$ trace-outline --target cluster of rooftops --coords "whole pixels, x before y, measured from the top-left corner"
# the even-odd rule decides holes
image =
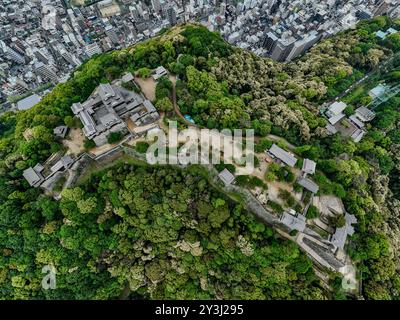
[[[116,132],[125,130],[127,126],[127,121],[131,121],[135,126],[143,126],[151,123],[159,119],[159,115],[153,104],[142,95],[137,93],[112,84],[107,83],[105,84],[100,84],[86,101],[82,103],[74,103],[71,108],[74,114],[79,117],[83,125],[83,132],[86,137],[94,141],[98,147],[107,143],[107,136],[112,132]],[[44,181],[57,172],[67,169],[75,162],[69,155],[64,155],[47,170],[39,163],[32,167],[27,168],[23,173],[24,177],[31,186],[36,187],[41,186]],[[54,135],[59,138],[64,139],[68,131],[68,126],[59,126],[54,129]],[[126,81],[133,81],[133,76],[130,74],[124,76]],[[164,75],[163,70],[159,70],[159,74]],[[46,170],[47,174],[43,174]]]
[[[309,178],[308,179],[307,175],[311,175],[315,173],[316,167],[316,163],[312,160],[308,159],[304,159],[303,163],[302,168],[303,175],[297,179],[297,183],[309,191],[315,194],[320,190],[317,184]],[[297,158],[291,153],[283,149],[275,144],[273,144],[267,153],[274,158],[279,162],[283,162],[290,167],[294,167],[297,162]]]
[[[337,251],[337,248],[343,249],[348,235],[352,235],[354,232],[354,227],[351,225],[357,222],[357,220],[354,215],[349,214],[345,212],[344,215],[346,223],[343,227],[336,228],[335,232],[329,237],[329,243],[333,245],[333,251]],[[309,159],[304,159],[301,170],[301,176],[297,179],[297,183],[313,194],[316,194],[319,190],[318,185],[307,176],[315,174],[316,170],[316,162]],[[296,230],[301,232],[305,231],[307,225],[306,218],[303,214],[299,213],[292,209],[289,209],[280,215],[280,222],[290,230]],[[293,154],[283,149],[275,144],[273,144],[270,149],[266,151],[268,155],[275,159],[278,163],[282,163],[290,167],[294,167],[298,160]],[[235,176],[226,168],[220,172],[218,176],[221,181],[227,186],[231,185],[235,181]],[[340,214],[335,211],[333,214]]]
[[[344,226],[336,229],[334,234],[330,236],[329,241],[334,247],[335,251],[337,247],[343,249],[348,235],[352,235],[354,232],[353,224],[357,222],[356,216],[346,213],[345,214],[345,218],[346,222]],[[312,160],[308,159],[304,159],[302,167],[302,176],[298,177],[297,183],[313,194],[317,193],[319,189],[318,185],[307,176],[315,173],[316,167],[316,163]],[[297,230],[303,232],[306,228],[306,217],[292,209],[287,210],[289,211],[283,213],[279,220],[291,230]],[[268,153],[293,168],[297,161],[294,155],[273,144]]]
[[[62,171],[70,168],[74,162],[73,158],[68,155],[64,155],[57,161],[51,166],[47,175],[45,175],[45,168],[42,164],[38,163],[33,167],[26,168],[23,172],[23,177],[26,179],[30,186],[34,187],[38,187],[47,179],[51,176],[60,171]]]
[[[375,34],[376,36],[382,40],[385,40],[388,35],[389,37],[389,35],[397,33],[398,31],[393,28],[389,28],[386,32],[381,30],[377,31]]]
[[[372,121],[375,116],[375,113],[366,107],[362,106],[356,109],[354,114],[347,118],[344,112],[347,107],[347,104],[341,101],[339,101],[331,104],[325,112],[325,114],[328,119],[328,123],[326,127],[328,131],[332,134],[339,132],[344,136],[352,138],[354,142],[358,142],[362,139],[366,132],[364,129],[366,123]]]
[[[121,87],[106,83],[108,84],[100,84],[86,101],[82,103],[74,103],[71,108],[74,114],[79,117],[83,125],[83,132],[88,139],[93,140],[99,147],[107,142],[107,136],[112,132],[123,131],[127,126],[126,121],[130,121],[137,126],[146,125],[155,121],[160,117],[153,104],[142,95],[125,89]]]
[[[315,173],[316,167],[316,163],[312,160],[308,159],[304,159],[302,166],[302,176],[296,182],[309,191],[315,194],[320,190],[317,184],[307,177],[307,175],[311,175]],[[291,153],[287,151],[275,144],[274,143],[266,153],[277,161],[277,162],[286,164],[290,167],[294,167],[298,161],[296,157]],[[229,172],[229,170],[225,169],[219,173],[219,177],[223,183],[227,186],[234,182],[235,178],[233,174]]]

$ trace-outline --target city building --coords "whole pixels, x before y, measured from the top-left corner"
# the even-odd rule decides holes
[[[19,53],[14,50],[8,46],[6,44],[4,41],[0,40],[0,53],[2,53],[5,57],[5,58],[10,60],[18,64],[24,64],[25,62],[25,58]]]
[[[177,24],[177,18],[175,9],[171,4],[167,9],[166,11],[168,19],[170,26],[173,26]]]
[[[29,89],[29,88],[28,84],[24,81],[16,77],[11,77],[9,80],[10,86],[17,96],[18,95],[22,95],[28,91]]]
[[[36,94],[33,94],[17,102],[17,109],[20,110],[27,110],[31,108],[35,105],[40,102],[41,98]]]
[[[118,48],[125,48],[158,34],[163,28],[187,21],[196,21],[219,33],[228,41],[241,48],[245,48],[261,56],[267,56],[282,62],[288,62],[301,56],[321,39],[328,37],[355,25],[357,21],[381,14],[387,14],[393,18],[400,17],[400,8],[397,0],[302,1],[298,0],[246,0],[236,3],[217,1],[189,1],[151,0],[147,3],[129,0],[111,0],[95,1],[81,5],[79,1],[54,0],[50,3],[36,0],[16,1],[0,0],[0,8],[8,8],[1,13],[0,24],[2,32],[0,36],[0,76],[6,89],[0,93],[1,109],[7,109],[7,96],[24,94],[30,90],[34,90],[50,83],[55,84],[67,80],[77,66],[94,55]],[[376,33],[383,40],[389,35],[399,31],[390,28]],[[12,80],[16,75],[21,80],[16,82]]]
[[[57,83],[59,79],[56,73],[47,65],[46,65],[42,62],[37,62],[35,65],[35,72],[39,75],[53,82],[53,83]]]

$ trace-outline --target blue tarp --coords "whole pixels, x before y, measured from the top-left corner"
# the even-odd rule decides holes
[[[184,115],[184,118],[190,122],[194,124],[195,122],[191,116],[189,115]]]

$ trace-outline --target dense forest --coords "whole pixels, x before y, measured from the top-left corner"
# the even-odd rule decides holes
[[[152,69],[161,65],[178,75],[177,90],[178,103],[182,112],[190,114],[199,125],[211,128],[254,128],[260,137],[271,133],[283,136],[297,146],[299,155],[316,160],[324,175],[319,177],[318,184],[336,186],[325,190],[343,197],[347,211],[356,215],[359,222],[348,249],[363,277],[364,297],[368,299],[398,299],[400,289],[399,272],[400,220],[400,138],[399,95],[378,107],[376,117],[366,137],[358,145],[337,135],[327,136],[325,119],[319,116],[319,106],[350,86],[356,80],[379,67],[382,62],[400,50],[399,32],[380,42],[374,34],[377,30],[400,26],[400,22],[381,17],[361,22],[357,27],[322,41],[301,58],[284,65],[230,46],[218,35],[198,25],[181,26],[166,31],[158,37],[126,49],[93,57],[78,68],[67,82],[60,84],[37,105],[28,111],[3,114],[0,120],[0,298],[115,299],[128,289],[131,298],[209,299],[213,298],[274,299],[314,299],[333,298],[320,288],[311,268],[311,263],[293,243],[281,240],[271,229],[257,222],[240,206],[209,186],[207,180],[195,171],[121,164],[92,176],[85,184],[63,191],[62,201],[57,201],[28,186],[21,173],[24,169],[46,159],[62,147],[51,131],[56,125],[72,123],[71,103],[85,100],[97,85],[119,77],[125,72]],[[53,263],[57,270],[57,290],[41,290],[42,266]],[[157,106],[170,110],[172,106],[168,103],[168,82],[156,88]],[[399,82],[399,63],[394,60],[393,71],[386,76],[386,81]],[[24,135],[28,129],[31,138],[27,140]]]
[[[18,253],[10,253],[9,271],[12,281],[5,281],[7,274],[3,276],[1,290],[2,297],[26,298],[77,299],[118,299],[126,286],[131,291],[133,298],[174,299],[322,299],[325,292],[319,287],[311,268],[311,263],[293,242],[279,240],[271,229],[256,221],[238,205],[234,204],[214,190],[209,188],[206,180],[197,174],[170,168],[153,168],[124,164],[119,164],[113,168],[95,175],[85,184],[75,188],[65,190],[59,204],[45,197],[23,199],[36,203],[19,216],[30,230],[24,230],[23,242],[17,235],[9,234],[2,242],[6,247],[18,249]],[[41,290],[41,265],[54,264],[57,271],[57,290]]]

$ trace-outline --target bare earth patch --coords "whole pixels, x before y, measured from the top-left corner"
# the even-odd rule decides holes
[[[135,81],[139,86],[141,90],[147,99],[153,102],[155,101],[155,93],[156,83],[152,77],[151,77],[144,79],[139,77],[135,77]]]
[[[84,151],[84,145],[85,137],[81,129],[71,129],[68,135],[68,139],[63,140],[63,143],[68,149],[67,153],[77,155]]]
[[[135,77],[134,81],[138,84],[142,92],[145,96],[146,98],[152,102],[156,101],[155,91],[157,83],[152,77],[145,78]],[[176,76],[172,75],[168,75],[169,80],[175,85],[176,83]]]
[[[107,152],[117,146],[120,142],[117,142],[113,144],[108,144],[108,143],[103,145],[99,147],[96,147],[90,150],[90,154],[91,153],[96,156],[100,155]]]

